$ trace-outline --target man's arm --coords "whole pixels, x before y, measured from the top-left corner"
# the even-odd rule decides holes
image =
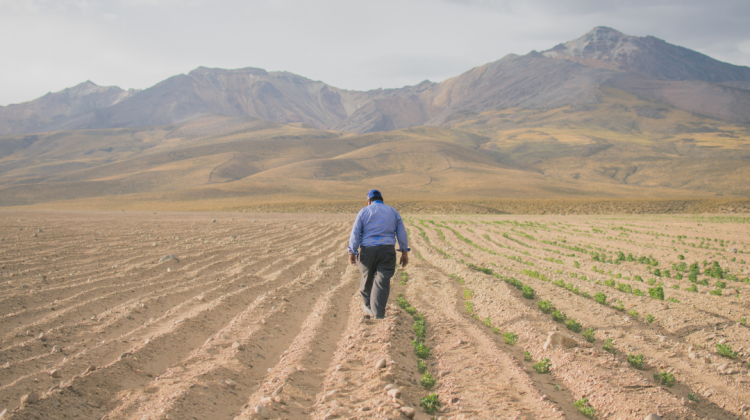
[[[411,251],[408,245],[408,238],[406,230],[404,224],[398,211],[396,211],[397,226],[396,227],[396,235],[399,246],[402,253],[400,260],[401,267],[406,267],[409,261],[407,253]]]
[[[397,239],[400,249],[399,251],[405,252],[409,252],[411,251],[408,245],[408,238],[406,230],[403,222],[399,213],[396,210],[396,235]]]
[[[363,228],[363,222],[361,212],[357,214],[350,236],[348,250],[350,263],[354,266],[356,263],[356,257],[358,254],[361,241],[361,237]]]

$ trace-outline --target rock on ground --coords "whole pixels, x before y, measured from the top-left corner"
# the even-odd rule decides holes
[[[406,418],[411,419],[415,416],[416,412],[415,408],[409,407],[401,407],[400,410],[401,412]]]
[[[22,408],[30,404],[34,404],[39,401],[39,395],[35,392],[31,392],[31,393],[24,395],[20,398],[20,405]]]
[[[557,332],[550,332],[543,346],[544,351],[545,350],[556,347],[572,348],[577,346],[577,341],[572,338]]]
[[[171,254],[168,254],[159,259],[159,263],[164,262],[169,260],[173,260],[177,262],[179,262],[179,260],[175,255]]]
[[[375,367],[378,370],[385,368],[387,362],[385,358],[378,360]]]
[[[260,418],[264,419],[268,419],[270,416],[270,411],[263,405],[258,405],[256,406],[255,407],[255,412]]]

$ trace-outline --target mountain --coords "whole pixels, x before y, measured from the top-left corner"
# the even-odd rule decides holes
[[[268,72],[262,69],[250,68],[231,70],[200,67],[186,74],[174,76],[142,91],[123,91],[118,88],[99,88],[90,82],[22,104],[0,108],[0,134],[29,133],[43,131],[154,126],[180,123],[211,115],[244,116],[275,121],[283,123],[304,122],[323,129],[335,127],[361,107],[375,100],[410,95],[434,85],[427,81],[417,86],[398,89],[380,89],[364,92],[343,90],[287,72]],[[49,111],[50,103],[74,109],[67,112]],[[103,92],[110,93],[109,101],[103,99]],[[372,126],[370,131],[383,131]]]
[[[551,49],[522,56],[510,55],[439,83],[425,81],[417,85],[394,89],[380,89],[364,92],[343,90],[287,72],[270,72],[255,68],[229,70],[200,67],[186,74],[175,76],[141,91],[124,91],[116,87],[102,88],[90,82],[22,104],[0,107],[0,135],[60,130],[155,126],[180,123],[212,115],[243,116],[285,123],[302,122],[318,128],[359,133],[386,131],[423,125],[445,125],[464,115],[509,108],[540,109],[571,105],[595,104],[600,101],[597,90],[600,86],[611,86],[641,97],[662,102],[687,111],[731,121],[750,122],[750,68],[721,62],[699,53],[650,36],[642,37],[629,36],[610,28],[597,27],[575,40],[560,44]]]
[[[721,62],[705,55],[685,48],[673,45],[654,37],[632,37],[607,27],[597,27],[577,39],[557,46],[542,53],[545,57],[573,61],[589,67],[613,70],[618,72],[603,83],[637,95],[666,103],[691,112],[739,122],[750,122],[750,68]]]
[[[103,109],[119,103],[135,94],[137,90],[124,90],[115,86],[105,87],[96,85],[89,80],[76,86],[53,93],[49,93],[33,101],[5,106],[0,106],[0,134],[39,132],[50,131],[64,127],[67,121],[99,109]]]
[[[608,27],[596,27],[579,38],[559,45],[542,53],[545,57],[572,60],[588,66],[626,72],[650,79],[675,81],[694,80],[716,83],[739,81],[750,82],[750,68],[721,62],[710,57],[683,47],[673,45],[652,36],[640,37],[630,36]]]

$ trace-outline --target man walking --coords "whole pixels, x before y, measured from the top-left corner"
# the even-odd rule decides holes
[[[360,292],[364,302],[364,314],[380,319],[385,318],[385,310],[390,290],[390,279],[394,275],[396,266],[396,252],[394,245],[398,239],[401,254],[400,263],[403,268],[408,264],[408,254],[409,250],[407,234],[401,217],[397,210],[383,203],[382,194],[377,190],[370,190],[367,196],[367,204],[358,214],[351,232],[348,249],[350,264],[358,265],[361,275]]]

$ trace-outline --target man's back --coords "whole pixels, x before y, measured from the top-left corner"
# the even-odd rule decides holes
[[[352,235],[359,235],[352,244],[350,237],[350,249],[355,245],[364,246],[393,245],[396,243],[396,236],[399,236],[399,241],[405,248],[406,236],[404,225],[399,213],[392,207],[380,202],[375,202],[370,205],[365,207],[359,212]]]

